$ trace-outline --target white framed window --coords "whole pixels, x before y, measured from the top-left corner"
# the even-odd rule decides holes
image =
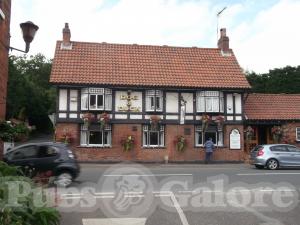
[[[224,96],[223,92],[217,91],[198,91],[196,95],[196,104],[197,112],[224,112]]]
[[[205,142],[206,141],[210,138],[212,138],[213,143],[217,146],[223,146],[224,142],[223,141],[223,131],[217,129],[217,127],[211,126],[204,132],[202,130],[202,126],[196,126],[195,129],[195,146],[203,146]]]
[[[105,110],[109,111],[112,110],[112,91],[111,89],[99,88],[85,88],[81,89],[81,109],[84,110]]]
[[[143,147],[164,147],[164,126],[160,125],[158,130],[151,130],[151,126],[149,125],[144,125],[143,128]]]
[[[296,141],[300,141],[300,127],[297,127],[296,130]]]
[[[160,113],[163,109],[163,92],[159,90],[147,90],[146,93],[146,111],[160,111]]]
[[[101,131],[100,125],[93,125],[87,126],[83,124],[81,126],[80,141],[80,145],[83,146],[87,146],[94,147],[92,146],[99,147],[111,147],[111,133],[112,135],[111,129],[111,125],[106,125],[106,127],[102,130]]]

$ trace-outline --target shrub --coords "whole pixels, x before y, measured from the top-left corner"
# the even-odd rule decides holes
[[[22,206],[14,207],[7,204],[8,200],[9,193],[8,186],[5,182],[25,182],[30,185],[31,189],[35,188],[35,185],[29,177],[22,176],[22,172],[18,167],[10,166],[3,162],[0,162],[0,225],[5,225],[58,225],[60,216],[57,209],[48,207],[44,204],[38,207],[34,205],[34,199],[33,192],[27,196],[18,199],[18,203]],[[43,198],[45,198],[45,194],[41,193]]]

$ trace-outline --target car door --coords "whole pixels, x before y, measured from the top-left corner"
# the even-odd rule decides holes
[[[286,145],[275,145],[271,147],[270,148],[270,149],[275,157],[279,162],[280,165],[283,166],[287,166],[291,165],[292,157],[289,151],[288,150]]]
[[[300,149],[295,146],[291,145],[289,146],[287,146],[287,148],[289,151],[291,155],[291,164],[289,165],[294,166],[300,166]]]
[[[7,159],[9,164],[12,164],[17,166],[21,166],[23,167],[28,166],[34,168],[36,167],[37,151],[37,146],[35,145],[27,145],[22,147],[21,147],[10,153]]]
[[[39,171],[47,171],[51,170],[51,171],[56,167],[59,162],[58,157],[59,159],[59,149],[56,148],[56,147],[49,145],[39,145],[38,148],[38,159],[36,163],[36,167],[37,167]]]

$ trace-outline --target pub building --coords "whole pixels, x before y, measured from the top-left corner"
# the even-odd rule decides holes
[[[251,121],[245,120],[245,100],[251,90],[250,86],[233,52],[229,47],[229,39],[224,28],[221,30],[217,48],[158,46],[131,44],[120,44],[80,42],[71,41],[71,32],[67,22],[63,30],[63,41],[57,41],[51,74],[50,82],[57,87],[56,140],[67,142],[74,151],[80,161],[109,162],[133,161],[140,162],[190,162],[203,161],[205,155],[203,145],[210,136],[217,147],[212,158],[216,161],[238,162],[245,160],[245,123],[252,125]]]

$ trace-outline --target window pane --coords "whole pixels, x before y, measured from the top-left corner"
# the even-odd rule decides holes
[[[143,144],[144,146],[148,146],[148,136],[147,138],[148,134],[147,136],[148,132],[146,131],[144,131],[143,134]]]
[[[106,145],[110,144],[109,135],[110,137],[109,133],[111,133],[109,131],[105,131],[104,134],[104,144]]]
[[[206,105],[206,112],[212,112],[213,108],[212,107],[212,98],[207,98],[205,99]]]
[[[88,109],[88,94],[82,94],[81,97],[81,109],[85,110]]]
[[[296,135],[297,141],[300,141],[300,128],[296,128]]]
[[[87,131],[81,131],[80,142],[81,145],[86,145],[88,143],[87,140]]]
[[[212,108],[213,112],[219,112],[219,98],[214,98],[216,97],[212,98],[212,104],[213,104]]]
[[[98,131],[100,132],[96,131],[90,131],[89,140],[89,144],[103,144],[102,136],[102,132]]]
[[[28,146],[24,147],[18,150],[18,152],[15,152],[17,153],[13,155],[17,157],[14,157],[14,159],[19,159],[36,158],[37,156],[37,150],[36,146]]]
[[[153,109],[155,108],[154,97],[150,97],[150,108]]]
[[[224,112],[224,99],[222,96],[220,99],[220,112]]]
[[[202,145],[203,144],[202,139],[202,132],[196,132],[196,145]]]
[[[158,132],[149,132],[150,140],[150,146],[155,145],[159,145],[158,136]]]
[[[218,146],[223,146],[223,132],[219,131],[221,132],[218,132]]]
[[[270,151],[279,152],[287,152],[287,148],[284,146],[274,146],[270,148],[272,150]]]
[[[90,95],[90,109],[96,109],[96,95]]]
[[[104,104],[103,103],[103,95],[97,95],[97,108],[103,108]]]
[[[112,110],[112,95],[105,95],[105,110]]]
[[[160,97],[156,97],[156,109],[160,109],[161,108],[160,101]]]
[[[198,111],[201,112],[205,112],[205,98],[203,97],[199,97],[198,100]]]
[[[210,138],[212,138],[213,143],[217,144],[215,143],[217,143],[216,140],[216,132],[205,132],[205,141],[206,141]]]
[[[160,136],[159,144],[160,146],[164,146],[164,132],[159,132]]]

